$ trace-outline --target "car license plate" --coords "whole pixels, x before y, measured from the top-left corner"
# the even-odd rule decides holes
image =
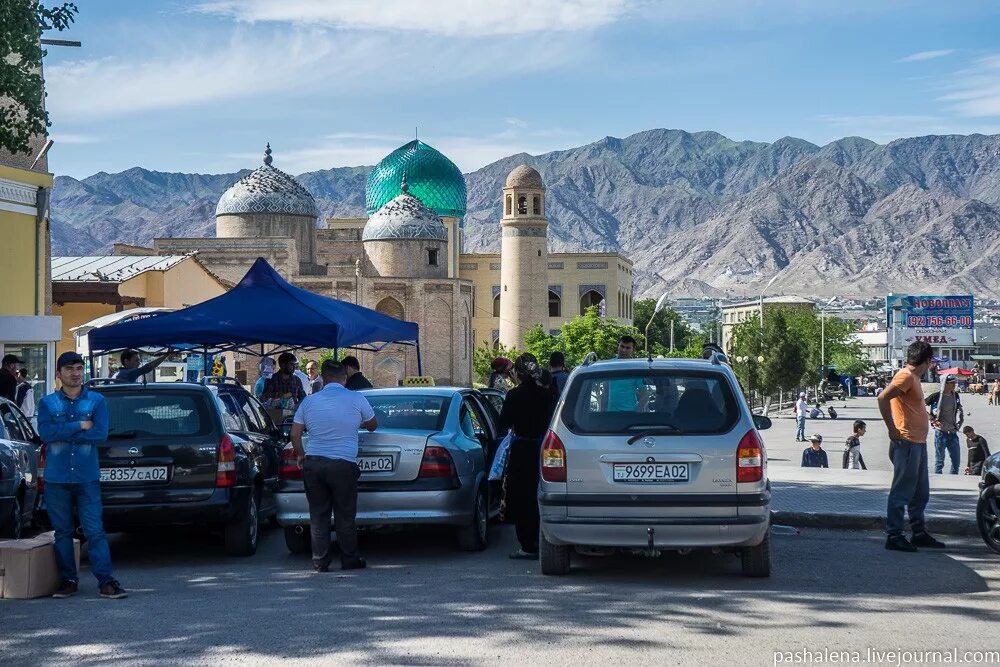
[[[126,467],[102,468],[100,472],[100,481],[109,483],[146,481],[163,482],[167,481],[167,466],[152,466],[150,467]]]
[[[394,469],[394,455],[380,455],[378,456],[360,456],[358,464],[361,472],[392,472]]]
[[[636,463],[632,464],[613,464],[613,475],[615,481],[648,483],[686,482],[689,478],[689,463]]]

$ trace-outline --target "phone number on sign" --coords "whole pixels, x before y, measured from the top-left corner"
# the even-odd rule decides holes
[[[939,316],[907,315],[907,327],[911,328],[926,327],[960,327],[964,328],[973,326],[973,317],[968,315],[958,316]]]

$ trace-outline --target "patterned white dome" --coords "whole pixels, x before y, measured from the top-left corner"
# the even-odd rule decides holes
[[[290,175],[272,166],[271,150],[269,144],[265,151],[264,164],[242,178],[225,192],[220,199],[216,211],[216,216],[231,214],[285,214],[317,217],[318,213],[315,201],[309,191]]]
[[[440,217],[418,199],[409,193],[404,176],[402,187],[402,193],[389,201],[369,218],[363,230],[362,241],[391,240],[422,240],[447,241],[448,233]]]

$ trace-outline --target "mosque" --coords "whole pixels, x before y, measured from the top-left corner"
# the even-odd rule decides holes
[[[362,305],[419,324],[424,374],[433,376],[437,384],[471,385],[474,348],[484,343],[521,347],[527,330],[538,324],[553,332],[590,306],[598,306],[605,317],[632,321],[632,261],[617,253],[549,253],[545,185],[538,171],[524,164],[512,170],[498,193],[497,206],[501,208],[501,246],[499,254],[461,253],[463,221],[466,211],[466,182],[459,168],[442,153],[416,139],[391,152],[370,171],[366,187],[367,218],[328,218],[318,227],[318,210],[313,195],[295,178],[275,167],[269,145],[261,165],[230,187],[217,202],[215,238],[156,238],[152,249],[116,247],[116,253],[175,255],[197,253],[199,262],[222,281],[236,284],[257,257],[264,257],[284,278],[305,289]],[[402,346],[390,346],[378,352],[359,355],[364,371],[377,386],[395,386],[405,376],[418,374],[415,350]],[[255,362],[236,360],[252,375]]]

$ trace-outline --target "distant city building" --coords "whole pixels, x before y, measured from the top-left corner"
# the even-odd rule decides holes
[[[817,304],[810,299],[792,295],[787,296],[779,296],[765,297],[762,305],[760,299],[751,300],[721,305],[722,347],[728,353],[732,353],[730,348],[733,328],[748,319],[761,317],[761,306],[763,305],[764,314],[773,309],[802,309],[815,310]]]

